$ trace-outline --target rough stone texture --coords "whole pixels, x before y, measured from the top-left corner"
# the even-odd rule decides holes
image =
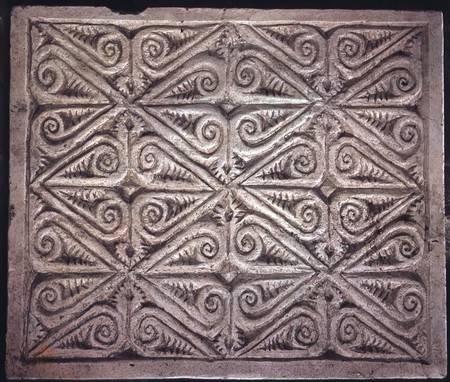
[[[269,377],[331,377],[442,376],[446,374],[442,158],[442,47],[440,14],[432,13],[151,9],[138,16],[117,16],[104,9],[17,8],[12,18],[11,191],[15,215],[11,220],[8,343],[8,374],[12,377],[145,377],[166,376]]]

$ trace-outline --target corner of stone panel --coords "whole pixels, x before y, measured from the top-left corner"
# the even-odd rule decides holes
[[[26,17],[29,13],[32,8],[33,7],[27,6],[14,6],[12,9],[11,13],[11,17],[12,19],[17,18]]]
[[[14,354],[13,355],[7,354],[12,350],[10,346],[9,347],[7,343],[7,353],[5,363],[5,374],[6,380],[10,380],[23,379],[24,377],[23,372],[24,372],[22,363],[18,356]]]

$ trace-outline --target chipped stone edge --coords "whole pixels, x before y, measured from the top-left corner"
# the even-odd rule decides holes
[[[117,14],[106,8],[80,7],[14,7],[11,18],[11,66],[10,113],[10,208],[16,212],[11,217],[9,229],[8,317],[7,330],[6,370],[8,379],[37,378],[94,378],[173,378],[178,377],[259,379],[310,378],[319,379],[416,377],[443,378],[447,375],[444,217],[443,154],[443,34],[442,12],[428,12],[353,10],[282,10],[150,8],[138,15],[127,15]],[[431,320],[431,364],[411,362],[346,361],[316,360],[272,361],[230,360],[213,362],[197,360],[125,360],[80,362],[76,361],[52,362],[27,362],[20,356],[20,346],[25,338],[23,319],[28,302],[23,299],[23,294],[27,263],[26,259],[27,247],[26,196],[26,171],[27,133],[30,105],[27,101],[28,19],[45,18],[49,17],[57,19],[111,21],[117,24],[130,21],[143,21],[147,19],[176,21],[233,20],[258,21],[305,21],[328,24],[343,23],[363,23],[366,19],[373,23],[416,23],[428,25],[429,48],[424,57],[428,87],[423,91],[430,104],[422,106],[428,109],[426,124],[428,132],[428,194],[431,206],[429,238],[430,276],[430,294],[429,313]]]

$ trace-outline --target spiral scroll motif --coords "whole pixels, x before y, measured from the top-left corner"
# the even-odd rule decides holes
[[[108,66],[112,66],[116,65],[122,59],[123,55],[124,45],[126,45],[127,41],[124,36],[117,33],[114,34],[107,34],[99,38],[97,44],[97,51],[104,64]]]
[[[57,285],[50,285],[41,290],[38,297],[39,304],[41,308],[46,312],[53,312],[57,311],[62,306],[63,298],[61,294],[61,289],[59,289]]]
[[[381,75],[374,81],[357,94],[357,99],[370,104],[377,104],[384,103],[396,105],[411,98],[411,97],[416,96],[419,90],[419,83],[415,74],[413,74],[409,68],[392,68]]]
[[[316,155],[313,149],[307,145],[302,145],[297,146],[291,153],[290,159],[291,161],[291,170],[294,174],[303,175],[307,175],[312,173],[316,170],[317,166],[317,162]]]
[[[36,232],[35,241],[35,248],[39,256],[46,259],[46,260],[51,261],[59,257],[63,254],[64,249],[64,245],[63,240],[60,234],[52,227],[43,227]]]
[[[253,116],[246,116],[245,118],[241,119],[237,128],[240,137],[247,145],[254,146],[259,144],[263,140],[264,132],[262,122],[262,120]]]
[[[349,33],[344,34],[340,37],[337,44],[337,48],[338,56],[342,63],[351,68],[355,68],[362,64],[365,59],[366,47],[366,39],[362,35],[355,33]]]
[[[359,115],[363,117],[363,124],[369,128],[373,133],[381,139],[382,143],[403,157],[408,157],[417,152],[423,140],[423,123],[416,113],[408,113],[391,109],[385,109],[380,112],[370,108],[369,110],[359,111]]]
[[[340,321],[339,325],[338,338],[341,343],[348,344],[355,344],[359,342],[361,338],[361,334],[362,330],[361,327],[361,323],[353,316],[346,316]]]
[[[141,148],[139,153],[139,157],[138,164],[140,170],[145,173],[149,172],[152,173],[156,173],[156,170],[161,166],[160,159],[164,155],[161,150],[153,145],[148,144]]]
[[[164,217],[167,213],[167,208],[162,202],[158,202],[154,201],[156,202],[151,202],[146,204],[141,211],[141,217],[144,225],[149,226],[156,224],[161,221],[162,221]]]
[[[219,249],[219,244],[218,240],[214,237],[210,235],[204,235],[199,238],[198,239],[198,245],[200,250],[200,254],[205,257],[205,258],[210,259],[214,258],[217,254]]]
[[[402,153],[408,155],[416,151],[418,147],[421,140],[422,123],[421,123],[420,119],[416,118],[403,117],[396,121],[392,129],[392,135],[395,141],[398,145]]]
[[[111,346],[117,342],[119,335],[119,330],[117,320],[113,317],[109,315],[102,315],[96,319],[92,327],[91,336],[91,343],[92,347],[97,348],[107,348]]]
[[[294,328],[295,326],[295,332],[294,336],[296,343],[303,347],[307,348],[312,346],[318,341],[319,337],[319,331],[317,321],[310,316],[305,314],[301,314],[295,321]]]
[[[283,302],[287,295],[286,291],[289,289],[292,284],[290,281],[270,280],[263,281],[257,281],[246,284],[239,288],[236,295],[241,313],[249,318],[259,318],[263,317],[273,310],[279,309],[283,310]]]
[[[215,323],[220,322],[224,315],[228,298],[227,292],[217,287],[210,286],[206,286],[201,289],[198,295],[196,305],[201,313],[211,322]]]
[[[152,33],[147,35],[145,39],[142,42],[142,49],[143,55],[145,62],[149,65],[154,63],[152,62],[158,62],[161,58],[165,57],[170,50],[168,43],[168,39],[161,34],[156,33]]]
[[[64,24],[57,27],[62,31],[79,47],[89,54],[90,58],[95,62],[110,70],[115,69],[121,65],[125,64],[129,53],[129,42],[125,35],[112,26],[96,25]]]
[[[398,354],[394,346],[390,343],[389,338],[385,333],[380,332],[371,326],[369,322],[364,322],[358,315],[348,312],[340,317],[337,322],[336,336],[339,353],[343,353],[346,357],[351,357],[355,356],[365,358],[380,358],[391,357]]]
[[[252,314],[255,309],[263,303],[263,299],[262,292],[261,288],[257,288],[256,286],[250,286],[243,290],[239,296],[239,307],[244,313],[248,315]]]
[[[340,215],[342,225],[349,233],[354,234],[358,233],[360,229],[366,226],[370,222],[368,206],[364,201],[356,199],[352,199],[346,202],[341,205],[339,213]]]
[[[156,28],[146,29],[139,33],[136,38],[137,44],[136,48],[141,54],[143,62],[150,68],[154,70],[160,69],[170,62],[173,59],[184,52],[185,50],[193,41],[198,32],[193,29],[185,27],[180,31],[179,29],[163,28]]]
[[[216,152],[220,147],[222,142],[223,136],[223,126],[221,121],[210,116],[202,116],[197,122],[195,128],[195,137],[197,138],[197,142],[195,142],[196,147],[199,147],[200,151],[206,154],[212,154]]]
[[[154,235],[159,234],[167,229],[180,219],[188,208],[194,204],[196,200],[195,198],[190,196],[182,197],[169,197],[160,197],[140,198],[140,201],[136,205],[136,211],[139,215],[142,226],[148,233]],[[210,246],[206,245],[204,249],[206,254]],[[211,241],[208,245],[212,245]]]
[[[44,281],[38,285],[32,299],[32,304],[36,306],[39,315],[50,316],[60,313],[77,304],[79,300],[83,299],[84,295],[93,281],[93,279],[86,277],[71,278],[65,277],[59,279]]]
[[[396,32],[389,29],[380,29],[365,28],[358,30],[346,30],[344,29],[336,31],[332,36],[331,41],[331,45],[336,52],[339,63],[343,65],[346,69],[356,71],[368,66],[381,55],[388,56],[392,56],[401,49],[401,44],[396,45],[392,43],[394,40]]]
[[[211,70],[200,70],[196,73],[195,80],[196,88],[201,96],[205,96],[209,95],[214,92],[218,88],[219,84],[219,79],[218,74]]]
[[[260,62],[256,58],[252,58],[246,57],[241,60],[238,64],[235,71],[235,81],[238,86],[245,89],[246,92],[251,93],[260,87],[263,79],[263,75],[261,66]]]
[[[222,90],[224,85],[223,81],[224,81],[222,74],[216,68],[206,65],[197,65],[197,67],[193,67],[189,73],[183,77],[178,79],[175,83],[171,83],[163,92],[163,97],[169,99],[174,99],[187,103],[207,97],[211,97]],[[206,133],[206,139],[212,139],[211,133]]]
[[[293,42],[293,48],[301,65],[308,67],[314,65],[318,59],[320,48],[319,42],[316,37],[311,35],[302,33],[296,36]]]
[[[221,306],[222,302],[221,298],[219,294],[209,294],[205,299],[204,304],[205,310],[210,313],[214,313],[218,311],[220,306]]]
[[[374,267],[385,270],[399,268],[397,267],[412,264],[418,261],[423,254],[422,238],[415,228],[408,227],[403,227],[397,229],[390,233],[379,238],[379,244],[374,250],[369,252],[364,262],[366,266]]]
[[[305,233],[312,233],[320,227],[322,219],[322,212],[320,208],[317,204],[313,199],[304,199],[297,202],[295,206],[294,215],[298,221],[302,231]]]
[[[56,94],[62,91],[67,85],[67,81],[66,76],[62,67],[58,60],[49,58],[50,59],[43,60],[38,66],[36,72],[36,82],[44,89],[51,94]]]
[[[391,87],[393,94],[398,96],[411,92],[415,88],[417,84],[415,76],[409,71],[405,69],[398,69],[393,72],[391,78]]]
[[[99,144],[75,158],[65,169],[62,176],[68,179],[73,178],[107,178],[117,173],[118,172],[121,161],[118,148],[114,145],[108,142]]]
[[[396,239],[396,243],[398,247],[398,251],[400,255],[406,258],[411,258],[417,256],[420,250],[420,248],[418,243],[414,237],[407,235],[399,235]]]
[[[137,324],[135,325],[134,338],[137,342],[147,350],[153,349],[157,347],[161,338],[163,332],[160,323],[153,315],[148,314],[142,316]]]
[[[418,289],[411,286],[405,285],[398,291],[397,297],[395,301],[396,306],[398,310],[403,316],[407,320],[416,320],[422,313],[424,309],[424,297],[422,292]]]
[[[117,147],[110,144],[101,144],[95,148],[92,152],[93,154],[89,162],[89,167],[87,170],[91,172],[93,176],[104,177],[110,176],[118,170],[120,162],[119,153]]]
[[[302,143],[288,149],[280,156],[278,160],[274,161],[272,165],[266,167],[266,171],[270,174],[269,177],[285,180],[306,179],[314,177],[318,175],[319,170],[323,164],[318,163],[317,156],[320,155],[316,146],[309,143]]]
[[[342,144],[337,151],[335,162],[333,163],[337,171],[338,179],[342,182],[348,182],[362,185],[365,182],[381,185],[396,183],[397,179],[389,172],[385,170],[382,163],[378,164],[376,156],[365,154],[365,148],[363,147],[356,148],[349,144]]]
[[[340,149],[337,158],[336,162],[336,166],[338,170],[344,173],[348,173],[353,174],[359,172],[359,163],[358,158],[359,156],[357,151],[353,147],[349,146],[345,146]]]
[[[97,155],[95,159],[95,168],[102,173],[107,174],[111,174],[115,172],[118,168],[119,164],[119,160],[118,153],[116,149],[110,146],[108,147],[102,152]]]
[[[113,232],[117,230],[122,224],[123,219],[123,215],[122,206],[116,200],[110,199],[112,200],[105,200],[99,203],[96,208],[96,218],[103,230],[107,232]]]
[[[185,354],[190,354],[191,348],[188,342],[176,333],[177,328],[172,325],[169,327],[167,322],[164,322],[158,311],[153,311],[149,309],[140,312],[132,318],[131,331],[130,335],[133,346],[141,355],[158,354],[165,354],[171,356],[177,356]]]
[[[52,141],[57,140],[56,137],[62,132],[64,124],[62,120],[59,116],[53,116],[45,118],[42,122],[41,127],[41,129],[43,134],[46,139]]]
[[[140,152],[139,163],[141,170],[145,172],[154,170],[157,166],[158,161],[157,160],[152,146],[148,145],[143,148],[144,149]]]
[[[250,225],[243,225],[238,231],[235,237],[235,243],[238,253],[244,256],[250,260],[255,259],[261,254],[264,247],[263,239],[256,228]]]
[[[238,121],[237,128],[238,134],[244,144],[250,147],[256,147],[274,138],[278,131],[280,131],[286,124],[284,123],[287,117],[287,114],[276,114],[272,112],[274,114],[247,114]]]

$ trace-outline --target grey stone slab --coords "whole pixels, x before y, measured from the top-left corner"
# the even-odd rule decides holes
[[[8,377],[59,378],[151,378],[155,377],[328,378],[439,377],[446,375],[445,270],[443,197],[442,20],[441,14],[385,11],[150,9],[139,15],[117,15],[104,8],[29,8],[16,8],[12,15],[11,66],[11,217],[9,241],[9,294],[7,348]]]

